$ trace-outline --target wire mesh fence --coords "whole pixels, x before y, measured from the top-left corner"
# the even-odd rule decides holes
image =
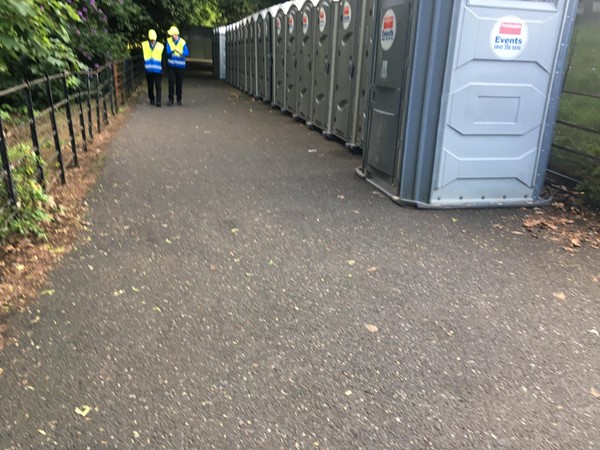
[[[566,76],[556,128],[553,149],[549,167],[551,173],[572,184],[587,180],[600,170],[600,31],[600,1],[590,1],[581,3],[571,46],[569,66]]]
[[[79,165],[79,152],[87,152],[88,146],[118,112],[140,85],[144,77],[144,67],[142,58],[131,58],[102,66],[95,70],[76,74],[66,72],[23,83],[0,92],[0,158],[2,166],[0,185],[0,220],[9,220],[20,208],[19,193],[25,183],[35,180],[48,192],[58,184],[65,184],[68,180],[68,169]],[[36,155],[35,171],[24,167],[24,156],[32,152]]]

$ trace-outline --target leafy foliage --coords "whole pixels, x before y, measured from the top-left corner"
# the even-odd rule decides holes
[[[79,68],[80,64],[72,46],[69,30],[71,26],[80,22],[75,10],[68,4],[60,0],[3,0],[0,9],[0,77],[8,79],[17,76],[37,77],[47,72],[52,73],[68,69]]]
[[[7,194],[3,185],[0,194],[0,241],[13,234],[27,235],[32,234],[39,238],[46,238],[43,224],[51,221],[51,217],[45,209],[50,199],[36,179],[38,164],[43,164],[42,160],[37,156],[29,146],[21,144],[9,149],[9,159],[14,163],[11,171],[18,201],[16,209],[9,206]]]

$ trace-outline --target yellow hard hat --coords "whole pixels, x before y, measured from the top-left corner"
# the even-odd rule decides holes
[[[178,28],[175,26],[170,26],[172,27],[168,30],[168,34],[169,36],[178,35],[180,34]]]
[[[150,29],[148,33],[148,39],[152,41],[157,40],[157,33],[154,29]]]

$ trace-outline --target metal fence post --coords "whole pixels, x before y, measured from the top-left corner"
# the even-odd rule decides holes
[[[45,180],[43,167],[42,163],[37,130],[37,124],[36,122],[32,96],[30,83],[26,80],[26,100],[28,112],[31,136],[33,150],[38,160],[37,162],[38,176],[38,181],[45,190]]]
[[[113,96],[114,92],[113,77],[112,76],[113,72],[112,68],[112,64],[108,64],[110,65],[107,65],[107,81],[109,93],[109,99],[110,109],[113,117],[115,116],[114,95]]]
[[[114,102],[115,109],[118,113],[119,104],[118,97],[119,93],[118,80],[116,73],[117,68],[118,64],[111,63],[112,81],[113,84]]]
[[[101,120],[100,113],[101,115],[100,108],[100,85],[99,76],[98,72],[95,72],[96,84],[96,105],[97,125],[97,129],[98,133],[101,133]]]
[[[101,87],[102,96],[103,112],[103,116],[104,122],[107,126],[109,124],[108,113],[107,103],[106,98],[106,82],[104,74]],[[104,73],[104,69],[102,69],[102,73]]]
[[[94,138],[93,129],[93,114],[92,109],[91,92],[90,73],[86,71],[86,85],[87,95],[86,95],[88,119],[88,130],[91,140],[95,139]]]
[[[73,156],[73,161],[74,167],[79,167],[77,149],[76,144],[76,140],[73,123],[71,109],[69,92],[68,91],[67,77],[67,73],[63,73],[62,79],[63,83],[63,87],[66,103],[66,110],[68,126],[71,142],[71,148]]]
[[[50,108],[50,115],[55,147],[60,174],[60,179],[62,184],[66,183],[65,173],[60,142],[55,113],[55,109],[53,99],[51,87],[50,78],[46,74],[46,83],[47,97]]]
[[[79,112],[80,130],[83,142],[83,151],[85,152],[88,150],[87,145],[87,140],[85,122],[83,108],[82,93],[79,81],[77,85],[77,99]],[[78,81],[81,80],[80,76]]]
[[[4,130],[1,115],[0,118],[0,156],[2,164],[4,175],[5,184],[7,195],[12,206],[16,208],[17,202],[16,195],[13,182],[9,159],[8,154],[7,143],[6,145]]]

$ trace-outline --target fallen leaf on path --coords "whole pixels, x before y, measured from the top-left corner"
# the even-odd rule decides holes
[[[571,245],[575,248],[580,248],[581,246],[581,241],[579,239],[575,238],[574,238],[572,239],[571,240]]]
[[[337,198],[341,200],[345,199],[345,196],[343,195],[338,195]]]
[[[543,220],[539,219],[527,218],[523,220],[523,226],[526,228],[533,228],[539,226],[543,223]]]
[[[214,264],[210,264],[209,268],[211,272],[216,272],[218,269],[218,267]]]
[[[4,371],[4,369],[2,368],[0,368],[0,376],[2,376]]]
[[[33,320],[30,321],[31,324],[35,324],[37,323],[41,320],[40,316],[36,316]]]
[[[157,306],[155,307],[153,307],[152,310],[158,312],[162,312],[161,308]]]
[[[38,433],[44,436],[47,436],[47,434],[44,430],[40,429],[36,430],[38,431]]]
[[[347,390],[345,393],[346,396],[350,396],[352,395],[352,391],[351,390]]]
[[[594,276],[592,278],[592,282],[594,283],[598,283],[600,281],[598,277]]]
[[[137,293],[141,291],[137,288],[133,286],[132,287],[132,291]]]
[[[231,231],[232,234],[237,235],[239,233],[239,229],[237,228],[232,228]]]
[[[451,219],[453,223],[457,223],[458,221],[458,219],[457,218],[453,218]]]
[[[348,265],[353,266],[357,263],[356,262],[355,260],[349,260],[347,261]]]
[[[591,389],[591,395],[596,398],[599,399],[600,399],[600,391],[596,390],[593,386]]]
[[[172,241],[168,240],[170,239],[165,239],[165,243],[170,245],[171,243],[172,245]]]
[[[557,293],[553,293],[553,296],[558,299],[563,301],[566,300],[566,296],[563,292],[559,292]]]
[[[596,336],[600,336],[600,332],[596,329],[590,329],[592,330],[588,330],[588,332],[596,335]]]
[[[49,290],[45,290],[40,293],[41,296],[53,296],[55,294],[55,290],[53,289]]]
[[[80,409],[80,407],[76,407],[74,411],[75,411],[75,413],[83,417],[86,417],[89,413],[91,411],[91,407],[87,405],[83,405]]]
[[[379,330],[377,326],[370,324],[365,324],[366,329],[371,333],[373,334],[378,332]]]
[[[377,267],[371,267],[367,269],[368,273],[373,273],[379,270],[378,269]]]
[[[25,270],[25,266],[22,264],[15,264],[15,266],[13,267],[15,267],[17,271],[21,272]]]

